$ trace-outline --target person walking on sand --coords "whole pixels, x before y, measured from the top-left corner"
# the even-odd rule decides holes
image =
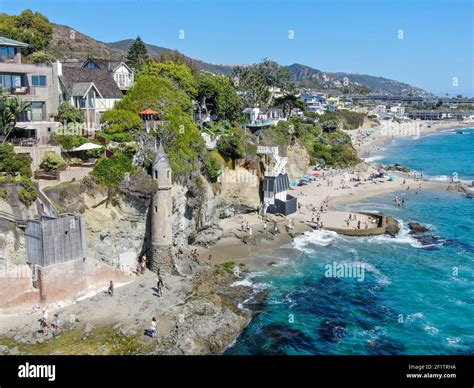
[[[242,220],[241,225],[241,230],[244,231],[245,229],[245,222],[246,221]]]
[[[209,265],[212,265],[212,255],[210,254],[208,258],[208,261]]]
[[[164,283],[161,276],[158,276],[157,282],[157,286],[158,294],[160,297],[164,297],[163,296]]]
[[[112,280],[111,280],[108,288],[108,292],[111,297],[113,297],[114,293],[114,285]]]
[[[141,274],[144,274],[146,269],[146,264],[147,260],[145,255],[142,256],[141,265]]]
[[[156,317],[152,317],[152,321],[149,330],[150,334],[152,338],[155,338],[157,333],[157,322],[155,318]]]
[[[265,233],[267,229],[267,225],[266,221],[264,221],[263,226],[264,231]]]

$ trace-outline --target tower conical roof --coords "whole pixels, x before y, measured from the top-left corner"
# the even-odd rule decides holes
[[[153,169],[164,168],[170,168],[167,155],[164,150],[164,148],[162,143],[160,140],[160,142],[155,160],[153,163]]]

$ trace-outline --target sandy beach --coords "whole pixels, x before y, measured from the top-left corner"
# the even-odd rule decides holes
[[[292,242],[293,238],[314,229],[307,223],[314,220],[314,216],[319,214],[324,227],[339,228],[356,228],[357,223],[353,221],[347,226],[349,212],[338,211],[342,205],[359,202],[371,197],[408,190],[416,191],[427,190],[446,190],[450,183],[415,179],[408,174],[397,172],[390,172],[397,177],[394,181],[387,178],[368,180],[370,175],[378,171],[374,165],[364,162],[351,169],[325,171],[323,176],[319,176],[308,185],[296,188],[289,193],[298,198],[299,208],[297,212],[287,218],[272,216],[262,217],[254,213],[240,215],[219,221],[225,237],[209,248],[195,247],[198,251],[200,261],[207,262],[210,254],[212,264],[221,264],[229,261],[245,264],[248,269],[259,269],[273,262],[264,252],[283,247]],[[399,125],[393,135],[387,123],[374,128],[363,128],[345,132],[350,133],[353,143],[361,158],[368,158],[377,150],[389,144],[397,133],[406,136],[418,137],[439,131],[450,129],[467,128],[474,123],[470,122],[430,123],[414,121]],[[244,243],[245,236],[249,237],[247,232],[242,229],[242,225],[250,226],[255,243]],[[279,233],[275,235],[272,230],[275,222],[278,226]],[[293,220],[293,229],[288,228],[288,220]],[[362,225],[368,219],[359,215]],[[267,230],[263,229],[266,220]],[[320,213],[321,205],[325,211]],[[308,176],[314,172],[310,170]]]

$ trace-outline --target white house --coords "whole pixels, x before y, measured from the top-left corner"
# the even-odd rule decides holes
[[[120,61],[110,61],[103,59],[93,58],[89,56],[85,62],[82,65],[83,68],[94,69],[100,69],[105,70],[112,74],[114,80],[121,91],[125,94],[127,90],[131,88],[134,82],[134,73],[132,69],[124,62]]]

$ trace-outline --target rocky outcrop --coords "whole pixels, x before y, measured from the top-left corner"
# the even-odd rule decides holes
[[[294,143],[296,144],[288,146],[287,151],[288,162],[286,168],[287,172],[291,181],[303,176],[306,174],[310,166],[310,157],[308,153],[304,147],[298,143]]]
[[[410,222],[408,225],[410,229],[410,234],[424,233],[428,231],[429,229],[429,228],[417,222]]]
[[[390,216],[386,216],[388,217],[385,217],[386,229],[386,233],[393,237],[394,237],[398,234],[400,229],[398,221],[394,218]]]

